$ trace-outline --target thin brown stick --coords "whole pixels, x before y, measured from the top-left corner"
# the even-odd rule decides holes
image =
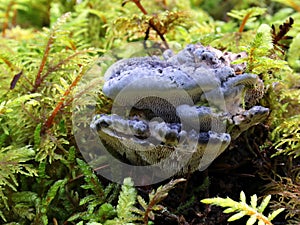
[[[36,92],[38,88],[39,88],[45,77],[42,77],[42,73],[46,64],[50,51],[51,47],[54,42],[55,36],[55,34],[58,28],[58,24],[59,26],[61,22],[65,22],[66,20],[70,15],[70,13],[67,13],[62,16],[61,16],[56,25],[54,25],[54,26],[50,32],[50,36],[46,45],[42,60],[41,61],[36,77],[33,87],[32,91],[31,89],[31,93],[32,93]]]
[[[152,17],[149,21],[149,27],[150,27],[158,34],[160,38],[163,42],[166,48],[169,49],[169,46],[164,36],[165,35],[161,33],[159,29],[156,25],[153,20],[153,19]],[[146,10],[141,3],[140,0],[132,0],[141,11],[144,15],[148,15],[148,14]],[[149,36],[149,29],[148,30],[147,28],[146,35],[145,39],[146,41]]]
[[[11,22],[13,27],[15,27],[17,24],[17,18],[18,10],[15,8],[13,12],[12,22]]]
[[[51,73],[56,71],[61,68],[61,66],[65,64],[71,60],[71,59],[76,57],[77,56],[81,54],[90,52],[90,50],[82,50],[84,51],[80,51],[76,52],[73,54],[67,57],[66,59],[62,60],[58,63],[52,67],[51,66],[48,70],[43,76],[41,74],[38,82],[38,86],[37,85],[36,87],[37,83],[35,83],[34,88],[36,88],[34,92],[36,91],[39,86],[43,83],[46,77]]]
[[[64,106],[65,98],[69,95],[71,91],[77,84],[85,73],[85,70],[81,69],[81,70],[74,80],[64,93],[60,100],[57,104],[53,111],[44,124],[43,128],[41,131],[41,135],[45,134],[46,131],[52,126],[54,119],[58,113]]]
[[[11,71],[14,71],[15,67],[12,62],[7,59],[4,57],[0,55],[0,59],[9,67]]]
[[[8,6],[5,13],[5,20],[2,27],[2,37],[5,37],[6,35],[6,31],[8,27],[9,18],[9,14],[12,8],[12,7],[15,3],[15,1],[11,1],[8,5]]]
[[[247,13],[243,19],[241,24],[239,28],[239,31],[237,32],[242,33],[243,31],[247,21],[251,15],[252,13],[253,12],[248,12],[250,13]]]
[[[100,166],[94,169],[93,168],[93,172],[97,172],[98,171],[109,167],[109,166],[107,163],[106,165]],[[84,174],[81,174],[72,179],[67,182],[70,183],[80,178],[84,177]]]
[[[156,26],[152,19],[150,19],[149,24],[150,27],[155,30],[163,42],[166,48],[169,49],[169,46],[165,38],[164,37],[164,36],[159,30]]]
[[[144,49],[147,49],[148,48],[147,45],[146,41],[148,40],[150,31],[150,26],[149,26],[146,31],[145,33],[144,42],[143,40],[143,45]]]
[[[140,0],[131,0],[134,2],[144,15],[145,15],[149,14],[147,12],[140,2]]]
[[[86,91],[92,90],[96,85],[99,86],[99,85],[101,86],[104,84],[101,82],[102,83],[98,82],[100,83],[95,82],[97,83],[92,83],[86,86],[85,86],[84,90],[77,92],[75,96],[67,100],[64,105],[66,106],[70,105],[73,101],[74,99],[78,99],[79,98],[86,93],[88,92]]]
[[[46,64],[47,58],[48,58],[51,46],[52,45],[54,41],[53,34],[50,34],[50,36],[46,45],[43,57],[40,65],[39,68],[34,84],[32,91],[31,89],[31,93],[32,93],[36,92],[39,86],[41,85],[42,81],[42,71],[43,71]]]
[[[53,66],[49,68],[47,72],[42,76],[41,77],[41,84],[49,74],[56,71],[61,68],[61,66],[65,64],[71,60],[71,59],[76,57],[78,55],[90,52],[90,50],[82,50],[84,51],[80,51],[76,52],[73,54],[69,56],[65,59],[60,61],[60,62]]]
[[[288,2],[290,5],[291,6],[297,11],[300,12],[300,5],[298,5],[295,3],[296,2],[292,0],[288,0]]]

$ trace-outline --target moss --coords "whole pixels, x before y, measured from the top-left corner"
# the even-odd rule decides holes
[[[168,47],[177,50],[189,43],[202,42],[205,46],[209,44],[222,50],[237,52],[244,50],[248,53],[248,58],[242,59],[247,63],[249,72],[257,73],[268,85],[265,97],[260,100],[262,105],[269,107],[272,111],[264,131],[264,139],[260,139],[259,133],[249,133],[242,138],[248,138],[246,143],[255,148],[256,144],[263,142],[253,161],[265,160],[272,169],[272,174],[263,168],[258,169],[260,173],[256,178],[261,185],[256,190],[266,188],[261,194],[273,193],[278,197],[271,204],[275,207],[286,207],[284,223],[295,224],[299,223],[300,217],[291,209],[299,204],[299,198],[292,194],[299,189],[299,79],[299,5],[293,1],[273,1],[252,1],[248,4],[229,1],[231,13],[238,14],[254,10],[253,18],[232,19],[222,11],[221,20],[209,16],[212,6],[206,3],[201,7],[201,1],[132,1],[120,1],[92,0],[74,1],[56,0],[48,1],[8,0],[0,2],[0,81],[0,223],[39,224],[62,224],[74,215],[79,215],[74,221],[83,225],[80,215],[86,215],[85,221],[98,224],[105,223],[106,219],[114,220],[118,203],[116,199],[120,191],[102,177],[98,176],[97,184],[101,184],[105,193],[105,199],[96,195],[102,192],[95,191],[91,186],[93,175],[83,172],[83,168],[89,168],[74,159],[83,158],[76,145],[72,124],[72,103],[85,93],[85,88],[76,93],[77,88],[87,87],[80,83],[91,67],[97,64],[99,57],[110,55],[111,59],[127,58],[132,56],[132,51],[122,51],[127,44],[137,40],[145,43],[136,49],[145,54],[156,52],[154,46],[159,46],[159,52]],[[92,96],[98,99],[97,103],[98,111],[107,111],[110,107],[107,101],[99,90]],[[277,35],[282,29],[291,16],[294,22],[289,30],[283,35]],[[199,219],[195,214],[183,214],[188,222]],[[155,221],[165,221],[160,216],[154,217],[149,209],[148,219]],[[245,9],[250,6],[263,7],[270,6],[263,14],[258,8]],[[276,29],[275,36],[268,33],[273,23]],[[102,213],[107,211],[113,212],[105,219]],[[108,61],[100,65],[107,68],[112,62]],[[147,14],[138,7],[137,2],[141,3]],[[90,215],[95,211],[99,212],[99,217]],[[282,51],[275,48],[274,36],[277,44]],[[82,121],[82,126],[87,126],[89,121]],[[289,195],[284,196],[282,186]],[[180,218],[171,216],[172,209],[167,218]],[[216,5],[220,1],[208,1]],[[96,81],[85,85],[97,85]],[[199,209],[200,205],[195,205],[194,211]],[[273,186],[263,186],[270,182]],[[169,205],[166,200],[162,205]],[[144,46],[148,47],[146,52]]]

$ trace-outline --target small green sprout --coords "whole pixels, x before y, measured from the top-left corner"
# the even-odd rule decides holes
[[[280,208],[271,213],[267,216],[263,215],[263,212],[269,203],[270,199],[271,199],[271,195],[266,196],[263,200],[259,206],[257,206],[258,201],[257,195],[251,196],[250,205],[246,204],[246,198],[245,193],[241,190],[240,197],[240,201],[238,202],[228,197],[226,198],[217,197],[213,198],[209,198],[201,200],[201,202],[207,204],[211,204],[223,207],[227,207],[226,208],[223,213],[230,213],[237,212],[228,219],[229,222],[234,221],[240,219],[245,216],[250,216],[246,224],[247,225],[253,225],[257,220],[259,225],[272,225],[271,221],[279,214],[284,210],[284,208]]]

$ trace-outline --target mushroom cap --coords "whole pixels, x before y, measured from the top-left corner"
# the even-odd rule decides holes
[[[106,81],[102,89],[105,95],[113,99],[115,99],[119,94],[126,95],[126,98],[136,96],[141,92],[150,91],[155,94],[165,96],[173,96],[173,98],[182,97],[182,92],[186,92],[193,100],[199,98],[199,97],[203,91],[210,90],[221,84],[220,81],[210,69],[200,68],[189,72],[188,67],[180,67],[169,62],[160,59],[156,57],[143,57],[139,58],[124,59],[112,65],[105,74]],[[185,103],[184,99],[180,104]]]

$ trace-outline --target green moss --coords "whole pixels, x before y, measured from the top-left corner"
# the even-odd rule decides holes
[[[101,55],[109,53],[115,57],[130,57],[133,53],[125,48],[126,44],[136,41],[144,41],[148,47],[160,46],[159,52],[169,46],[176,51],[189,43],[198,42],[234,52],[247,51],[248,57],[242,60],[248,63],[247,70],[260,76],[266,84],[266,93],[261,103],[272,110],[268,122],[269,128],[268,133],[269,137],[263,149],[272,153],[267,156],[271,163],[282,162],[285,168],[279,171],[294,171],[290,173],[275,171],[272,188],[279,190],[284,184],[283,180],[289,180],[291,185],[286,186],[288,193],[293,193],[293,189],[299,189],[299,126],[300,122],[299,109],[299,46],[300,14],[297,10],[297,4],[285,6],[285,1],[228,1],[228,12],[227,6],[220,11],[220,1],[162,1],[140,1],[147,13],[143,13],[133,1],[121,1],[93,0],[75,1],[55,0],[49,1],[7,0],[0,3],[0,140],[0,223],[39,224],[63,224],[66,220],[99,224],[133,216],[132,220],[127,218],[126,223],[155,220],[155,211],[162,209],[157,204],[170,189],[159,189],[150,195],[150,202],[136,196],[136,190],[131,183],[124,183],[122,191],[115,185],[98,178],[82,160],[82,156],[77,148],[72,128],[72,103],[77,96],[75,90],[80,80]],[[291,29],[282,35],[277,35],[276,46],[272,34],[272,23],[278,32],[290,16],[295,21]],[[299,200],[290,195],[276,200],[272,204],[286,205],[291,201],[295,206],[299,206]],[[109,101],[100,93],[95,93],[102,111],[107,111]],[[125,205],[141,204],[140,210],[124,211]],[[286,213],[287,217],[299,222],[300,218],[291,211]],[[128,191],[132,198],[121,201]],[[148,54],[141,44],[139,49],[142,54]],[[278,52],[277,46],[287,46]],[[157,206],[152,211],[150,203]],[[257,8],[271,5],[268,9]],[[284,163],[288,158],[292,163]]]

